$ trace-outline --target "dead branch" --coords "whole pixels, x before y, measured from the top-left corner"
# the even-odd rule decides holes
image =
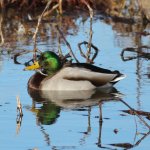
[[[58,46],[58,50],[59,56],[63,56],[61,48],[61,40],[60,35],[58,30],[57,29],[57,34]]]
[[[60,36],[58,34],[58,52],[60,56],[64,55],[62,53],[60,41]]]
[[[86,45],[89,43],[85,41],[80,43],[79,42],[78,46],[81,56],[85,58],[87,62],[92,63],[93,63],[93,62],[97,55],[99,51],[99,50],[96,46],[91,43],[91,47],[95,50],[95,52],[92,58],[90,60],[90,56],[89,58],[87,54],[85,55],[81,48],[81,45],[84,45],[82,44]],[[88,53],[88,52],[87,51],[87,53]]]
[[[64,64],[64,66],[66,66],[72,63],[72,59],[70,60],[67,59],[72,57],[71,56],[69,53],[64,56],[62,55],[59,56],[61,60],[62,64]]]
[[[123,61],[127,61],[135,59],[139,57],[141,57],[145,58],[150,59],[150,53],[148,52],[143,52],[142,50],[143,48],[148,49],[150,49],[150,47],[148,46],[141,46],[136,48],[130,47],[126,48],[122,50],[121,54],[120,54]],[[130,52],[138,54],[136,55],[138,56],[131,56],[125,57],[125,52]]]
[[[22,106],[19,96],[16,96],[17,104],[17,111],[19,114],[17,115],[22,116],[23,116]]]
[[[82,0],[82,2],[86,5],[89,10],[90,18],[90,29],[89,36],[88,49],[87,53],[88,51],[87,55],[89,59],[91,52],[91,47],[93,32],[92,27],[93,17],[93,13],[94,15],[93,10],[86,0]]]
[[[59,7],[59,4],[57,4],[53,6],[50,10],[46,11],[43,15],[43,17],[45,17],[49,15],[56,9]]]
[[[2,28],[3,18],[2,14],[0,17],[0,33],[1,41],[0,45],[1,47],[4,43],[4,38]]]
[[[27,54],[35,51],[31,50],[24,50],[24,48],[21,52],[17,53],[14,54],[13,59],[14,63],[17,64],[18,64],[26,65],[26,63],[24,63],[22,64],[22,63],[18,61],[18,57],[23,55],[26,54]],[[36,50],[40,53],[42,52],[40,50]],[[28,64],[30,62],[29,60]],[[33,60],[33,59],[32,58],[32,60]]]
[[[36,47],[37,34],[39,29],[40,23],[41,25],[42,18],[44,14],[52,2],[52,0],[48,1],[46,6],[39,18],[38,21],[35,32],[33,36],[34,44],[34,52],[33,56],[34,60],[36,59],[37,45]]]
[[[22,116],[18,116],[17,114],[16,123],[16,134],[18,135],[20,131],[22,120]]]
[[[69,50],[70,55],[74,58],[77,63],[79,63],[78,59],[76,58],[69,43],[64,36],[62,32],[59,28],[58,25],[55,25],[56,28],[59,33],[65,42]]]

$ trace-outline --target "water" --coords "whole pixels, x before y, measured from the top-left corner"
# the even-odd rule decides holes
[[[52,94],[44,96],[44,98],[40,95],[28,94],[27,85],[28,80],[34,72],[23,71],[24,65],[16,65],[11,58],[14,52],[10,52],[10,54],[0,55],[0,115],[0,121],[1,125],[0,132],[0,148],[6,150],[10,149],[21,150],[47,150],[51,149],[55,150],[70,149],[84,149],[88,150],[95,149],[121,149],[134,147],[132,149],[149,149],[149,145],[150,139],[148,129],[140,118],[123,112],[121,111],[130,109],[114,96],[106,92],[102,94],[99,92],[93,96],[94,90],[90,93],[74,93],[73,96],[77,95],[79,97],[74,97],[74,101],[69,100],[65,101],[67,93],[63,94],[62,92],[59,98],[57,93],[53,93],[53,97],[48,97],[52,95]],[[128,61],[123,61],[120,55],[123,48],[130,47],[136,47],[140,45],[149,45],[149,37],[138,36],[136,32],[145,30],[141,24],[130,25],[128,24],[109,22],[108,24],[106,20],[101,20],[99,15],[97,15],[93,22],[93,37],[92,41],[100,50],[98,55],[95,60],[95,65],[106,68],[119,71],[127,75],[127,78],[126,78],[115,85],[116,90],[115,93],[122,95],[121,99],[137,110],[148,112],[150,107],[149,98],[149,91],[150,81],[148,76],[150,72],[149,67],[150,64],[148,60],[144,58],[139,58]],[[84,14],[79,17],[75,16],[66,16],[63,25],[66,36],[66,38],[71,45],[77,57],[81,62],[85,60],[80,56],[77,45],[79,42],[88,41],[89,35],[89,18]],[[58,43],[52,27],[49,23],[43,23],[38,40],[38,49],[43,51],[48,50],[57,50]],[[13,44],[14,49],[18,51],[20,49],[33,50],[33,44],[32,37],[30,34],[25,36],[10,34],[9,40],[6,40],[7,44]],[[21,118],[17,117],[16,104],[16,96],[19,96],[23,107],[23,117]],[[32,53],[19,57],[19,61],[24,62],[32,58]],[[28,26],[27,30],[34,30],[35,22],[23,23]],[[68,52],[67,48],[63,42],[61,46],[64,53]],[[149,120],[145,117],[142,118],[149,124]],[[102,116],[103,122],[99,122]],[[146,30],[150,31],[148,25]],[[74,20],[68,20],[73,17],[74,17]],[[15,40],[10,40],[17,37],[19,37]],[[64,26],[65,22],[68,26]],[[11,34],[14,31],[10,30]],[[85,101],[83,99],[85,95]],[[86,99],[87,95],[89,99]],[[103,100],[100,104],[99,102]]]

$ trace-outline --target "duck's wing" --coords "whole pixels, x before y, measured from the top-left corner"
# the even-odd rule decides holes
[[[90,70],[94,72],[105,73],[111,74],[113,72],[110,70],[98,67],[97,66],[86,63],[73,63],[69,65],[71,66],[69,67],[73,67],[74,69],[74,67],[83,68]]]
[[[82,80],[91,82],[94,86],[101,86],[105,85],[109,83],[114,84],[125,77],[125,76],[118,71],[113,71],[106,69],[101,68],[90,64],[84,63],[74,63],[64,68],[63,69],[63,78],[69,80],[73,80],[78,81]]]

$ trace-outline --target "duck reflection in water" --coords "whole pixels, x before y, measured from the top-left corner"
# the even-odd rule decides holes
[[[142,141],[145,138],[150,134],[150,132],[146,133],[143,137],[134,144],[126,143],[122,143],[112,144],[105,146],[102,145],[102,126],[103,122],[102,109],[102,105],[103,103],[112,101],[119,102],[123,102],[122,97],[123,95],[116,90],[115,88],[99,89],[87,91],[56,91],[58,92],[50,91],[41,91],[35,90],[28,88],[28,92],[32,99],[34,104],[31,109],[31,111],[36,112],[38,124],[41,128],[41,130],[46,138],[46,140],[49,146],[50,141],[48,140],[50,139],[49,134],[47,134],[43,128],[45,127],[41,125],[49,125],[54,124],[59,117],[60,115],[61,109],[68,109],[79,110],[82,108],[88,111],[88,124],[87,131],[83,132],[83,138],[79,139],[81,143],[80,144],[84,143],[85,139],[88,135],[90,135],[91,130],[90,115],[91,110],[91,106],[99,106],[100,113],[99,116],[99,126],[98,141],[96,145],[101,148],[110,148],[110,146],[115,147],[119,147],[132,148],[138,146]],[[40,109],[36,107],[36,104],[40,104],[39,103],[43,105],[40,108]]]
[[[50,102],[43,102],[41,107],[38,110],[36,115],[37,115],[38,122],[41,124],[46,125],[50,125],[54,123],[55,123],[56,120],[59,116],[60,111],[60,107],[55,105],[56,104],[54,104]],[[35,108],[34,108],[35,110],[37,109]]]
[[[87,91],[41,91],[35,90],[28,88],[28,92],[31,97],[33,101],[33,106],[31,110],[31,111],[36,112],[36,113],[38,120],[41,124],[49,125],[55,122],[59,115],[61,108],[68,109],[77,109],[83,107],[93,106],[97,105],[102,101],[108,101],[115,100],[119,100],[122,95],[116,89],[112,87],[113,88],[91,90]],[[42,105],[40,109],[35,107],[36,103],[41,103]]]

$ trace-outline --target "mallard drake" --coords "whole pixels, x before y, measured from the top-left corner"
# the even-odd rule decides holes
[[[36,72],[33,76],[32,75],[28,82],[28,87],[32,89],[39,90],[60,91],[68,91],[91,90],[100,87],[110,87],[122,79],[125,78],[125,75],[120,73],[119,71],[113,71],[106,69],[101,68],[87,63],[65,63],[65,64],[62,62],[60,57],[55,53],[51,51],[44,51],[38,58],[38,60],[31,65],[26,67],[25,70],[35,70],[39,69],[41,70],[39,71],[43,73]]]

